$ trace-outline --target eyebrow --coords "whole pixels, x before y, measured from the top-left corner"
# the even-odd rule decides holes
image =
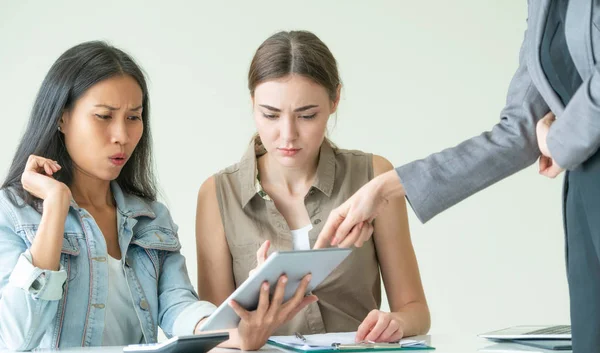
[[[307,106],[300,107],[295,109],[294,112],[302,112],[308,110],[312,108],[318,107],[318,105],[305,105]],[[272,111],[277,112],[281,112],[281,110],[277,108],[267,105],[260,104],[260,106]]]
[[[96,107],[100,107],[108,109],[112,111],[118,110],[120,108],[110,106],[108,105],[102,104],[98,104],[94,106]],[[130,109],[130,111],[137,111],[141,110],[143,106],[141,104],[140,106]]]

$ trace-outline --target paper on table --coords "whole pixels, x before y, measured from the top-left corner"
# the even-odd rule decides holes
[[[345,344],[355,344],[355,340],[356,332],[346,332],[342,333],[331,333],[321,334],[305,335],[306,342],[303,342],[295,336],[271,336],[269,340],[282,344],[291,345],[301,347],[306,350],[311,350],[330,349],[334,343]],[[402,347],[409,347],[424,344],[424,341],[420,341],[408,339],[403,339],[398,343]]]

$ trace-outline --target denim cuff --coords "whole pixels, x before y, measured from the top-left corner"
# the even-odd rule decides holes
[[[197,324],[201,320],[211,315],[216,310],[216,306],[209,302],[205,301],[199,301],[194,303],[183,310],[177,317],[173,326],[173,335],[193,335]]]
[[[59,271],[46,270],[35,267],[32,263],[31,251],[27,250],[21,254],[13,270],[9,279],[9,283],[14,286],[22,289],[30,293],[35,299],[48,300],[48,301],[59,300],[63,297],[63,286],[67,278],[67,273],[61,264]]]

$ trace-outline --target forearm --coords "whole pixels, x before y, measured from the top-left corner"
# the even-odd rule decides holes
[[[44,201],[44,208],[41,221],[34,240],[30,249],[33,265],[41,269],[57,271],[60,265],[60,258],[64,235],[64,226],[69,208],[69,200],[67,194],[57,194],[57,195]]]
[[[400,310],[390,313],[402,323],[405,337],[426,334],[429,330],[431,322],[429,309],[426,303],[417,301],[404,305]]]
[[[537,90],[528,71],[527,58],[531,51],[537,49],[528,45],[531,41],[527,32],[520,53],[520,64],[509,86],[505,105],[500,115],[500,121],[489,131],[484,132],[452,147],[431,155],[423,159],[401,166],[396,169],[402,181],[408,201],[421,222],[425,223],[436,215],[479,191],[520,170],[534,163],[539,156],[536,134],[536,124],[550,109],[541,95]],[[535,12],[528,14],[538,16]],[[470,106],[465,106],[468,112]]]
[[[405,191],[399,176],[395,170],[391,170],[376,177],[372,180],[373,184],[374,184],[377,195],[387,200],[396,197],[405,197]]]

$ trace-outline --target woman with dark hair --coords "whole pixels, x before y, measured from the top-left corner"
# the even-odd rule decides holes
[[[199,300],[189,280],[177,235],[177,228],[165,206],[156,201],[156,188],[152,169],[148,90],[143,72],[127,53],[101,42],[87,42],[67,50],[52,66],[39,90],[26,131],[17,150],[8,175],[0,190],[0,342],[0,347],[15,350],[77,346],[119,345],[156,342],[159,325],[168,336],[194,334],[204,319],[214,311],[214,305]],[[303,295],[308,283],[306,279],[292,300],[280,305],[280,301],[260,302],[270,313],[287,314],[313,300]],[[254,350],[264,345],[242,329],[240,337],[229,345]],[[283,296],[285,285],[281,280],[275,295]],[[264,312],[251,312],[243,317],[259,318]]]

